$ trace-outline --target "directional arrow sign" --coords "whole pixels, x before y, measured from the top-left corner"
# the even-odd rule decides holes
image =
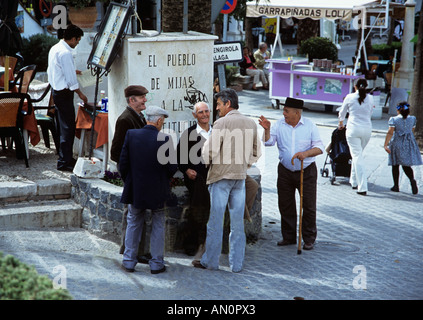
[[[238,62],[242,60],[243,59],[242,54],[242,47],[240,42],[225,42],[223,43],[217,43],[214,45],[213,52],[213,57],[214,63],[223,63]]]

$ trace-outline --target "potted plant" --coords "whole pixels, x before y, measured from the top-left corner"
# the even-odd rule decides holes
[[[69,18],[72,23],[84,29],[88,28],[93,28],[94,25],[97,18],[97,12],[96,3],[98,2],[107,3],[111,0],[55,0],[56,4],[57,3],[65,4],[67,6]]]
[[[299,50],[299,54],[308,54],[309,62],[313,61],[313,59],[328,59],[334,61],[338,61],[338,50],[336,46],[332,41],[327,38],[317,37],[313,37],[315,38],[310,38],[306,40],[302,41]]]

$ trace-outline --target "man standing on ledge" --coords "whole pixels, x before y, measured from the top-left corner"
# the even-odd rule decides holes
[[[116,162],[118,169],[119,167],[119,161],[121,152],[126,134],[129,129],[141,129],[146,125],[146,121],[142,112],[146,107],[145,103],[147,102],[146,94],[149,92],[145,87],[138,85],[131,85],[124,89],[124,94],[128,105],[118,118],[116,122],[114,136],[112,142],[110,155],[112,160]],[[144,248],[148,247],[149,240],[146,236],[147,227],[144,225],[137,258],[139,262],[147,264],[152,255]],[[122,240],[120,249],[120,253],[123,254],[125,247],[125,237],[127,225],[127,216],[128,210],[127,205],[125,205],[122,222]]]
[[[57,111],[59,125],[60,143],[59,158],[57,164],[57,169],[61,171],[68,171],[72,172],[76,161],[73,157],[73,148],[76,124],[75,122],[74,94],[76,92],[85,105],[88,99],[79,88],[79,84],[76,76],[77,72],[75,67],[72,53],[74,48],[77,46],[83,34],[83,30],[73,24],[67,26],[60,41],[50,49],[48,57],[48,67],[47,72],[48,76],[48,80],[52,88],[52,95]]]
[[[229,256],[229,264],[232,272],[238,272],[242,270],[245,251],[246,240],[244,228],[245,194],[246,169],[258,160],[261,155],[260,142],[257,138],[257,126],[253,120],[241,114],[238,110],[239,106],[237,93],[232,89],[225,89],[214,95],[217,100],[217,110],[219,114],[219,119],[215,121],[211,135],[204,145],[202,154],[205,164],[209,166],[207,181],[209,188],[211,208],[209,220],[207,226],[206,249],[200,261],[195,260],[191,263],[198,268],[218,269],[222,246],[223,224],[225,211],[228,204],[230,217]]]
[[[119,167],[119,160],[126,133],[130,129],[140,129],[146,125],[146,121],[142,113],[142,111],[146,109],[145,103],[147,102],[146,95],[148,91],[145,87],[138,85],[131,85],[124,89],[124,94],[128,105],[118,118],[115,125],[115,130],[111,148],[111,160],[115,161]]]
[[[281,229],[283,240],[276,244],[280,246],[296,244],[297,215],[295,197],[295,190],[300,188],[301,161],[303,161],[304,170],[303,181],[303,204],[302,237],[304,240],[303,250],[312,250],[317,236],[316,217],[316,200],[317,178],[317,169],[315,163],[315,156],[323,153],[324,147],[317,128],[313,122],[306,118],[302,117],[303,100],[296,99],[288,97],[285,102],[283,110],[284,118],[277,121],[275,125],[271,127],[271,123],[264,116],[260,116],[259,123],[264,129],[264,136],[265,146],[272,146],[277,143],[279,154],[278,177],[277,182],[279,210],[281,215]]]
[[[127,131],[120,158],[120,170],[124,184],[121,202],[128,204],[128,210],[125,249],[123,256],[122,267],[126,272],[135,272],[135,266],[138,262],[137,255],[145,217],[147,210],[151,210],[152,216],[152,226],[150,248],[152,257],[149,261],[150,269],[152,274],[157,274],[166,271],[164,263],[165,233],[165,210],[166,202],[170,196],[170,179],[177,170],[176,153],[173,147],[171,136],[165,134],[160,131],[168,114],[164,109],[151,105],[146,111],[147,125],[140,129],[132,129]]]

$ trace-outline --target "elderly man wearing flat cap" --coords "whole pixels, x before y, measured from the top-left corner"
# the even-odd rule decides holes
[[[264,129],[264,136],[265,146],[272,146],[276,143],[279,150],[278,179],[277,178],[278,200],[279,209],[281,216],[281,224],[282,240],[277,243],[280,246],[296,244],[297,214],[296,210],[295,193],[296,189],[300,190],[301,161],[303,161],[303,204],[302,237],[304,241],[303,250],[312,250],[317,236],[316,217],[316,200],[317,178],[317,169],[315,163],[315,156],[323,153],[324,147],[317,128],[315,124],[310,120],[302,116],[303,100],[296,99],[288,97],[285,102],[283,110],[283,114],[284,118],[278,120],[274,126],[264,116],[260,116],[259,123]]]
[[[111,148],[111,160],[115,161],[118,165],[119,161],[120,155],[127,130],[132,129],[139,129],[145,126],[146,124],[145,118],[141,112],[146,109],[145,103],[147,102],[146,95],[148,91],[145,87],[137,85],[129,85],[124,91],[125,97],[128,105],[118,118],[115,125],[115,131]]]
[[[137,257],[138,247],[141,237],[146,213],[151,210],[152,225],[150,244],[150,249],[152,257],[149,262],[152,275],[166,271],[164,263],[165,228],[165,205],[170,195],[170,180],[177,170],[176,154],[171,137],[160,131],[168,114],[164,109],[152,105],[146,109],[147,125],[140,129],[129,129],[126,135],[120,158],[119,167],[124,184],[121,202],[128,205],[127,225],[125,243],[125,250],[123,255],[122,268],[128,272],[133,272],[138,261]]]
[[[146,95],[148,91],[145,87],[138,85],[129,85],[124,91],[125,97],[128,105],[118,118],[115,125],[115,131],[111,147],[111,160],[115,161],[119,168],[119,160],[126,133],[130,129],[141,129],[146,125],[146,121],[141,111],[146,109],[145,103],[147,102]],[[145,250],[146,242],[148,245],[148,239],[146,239],[146,228],[144,228],[141,243],[140,241],[138,256],[139,262],[147,263],[151,256],[149,252]],[[128,208],[125,206],[122,222],[122,240],[120,249],[120,253],[123,254],[125,247],[125,233],[127,225],[127,218]]]

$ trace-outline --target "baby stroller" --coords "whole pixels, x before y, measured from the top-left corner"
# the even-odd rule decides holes
[[[346,128],[340,130],[337,128],[332,132],[331,141],[327,147],[326,146],[327,156],[324,165],[320,172],[323,177],[329,177],[329,170],[325,166],[331,164],[332,175],[329,180],[333,186],[337,176],[349,177],[351,172],[351,156],[350,152],[349,147],[346,140]]]

